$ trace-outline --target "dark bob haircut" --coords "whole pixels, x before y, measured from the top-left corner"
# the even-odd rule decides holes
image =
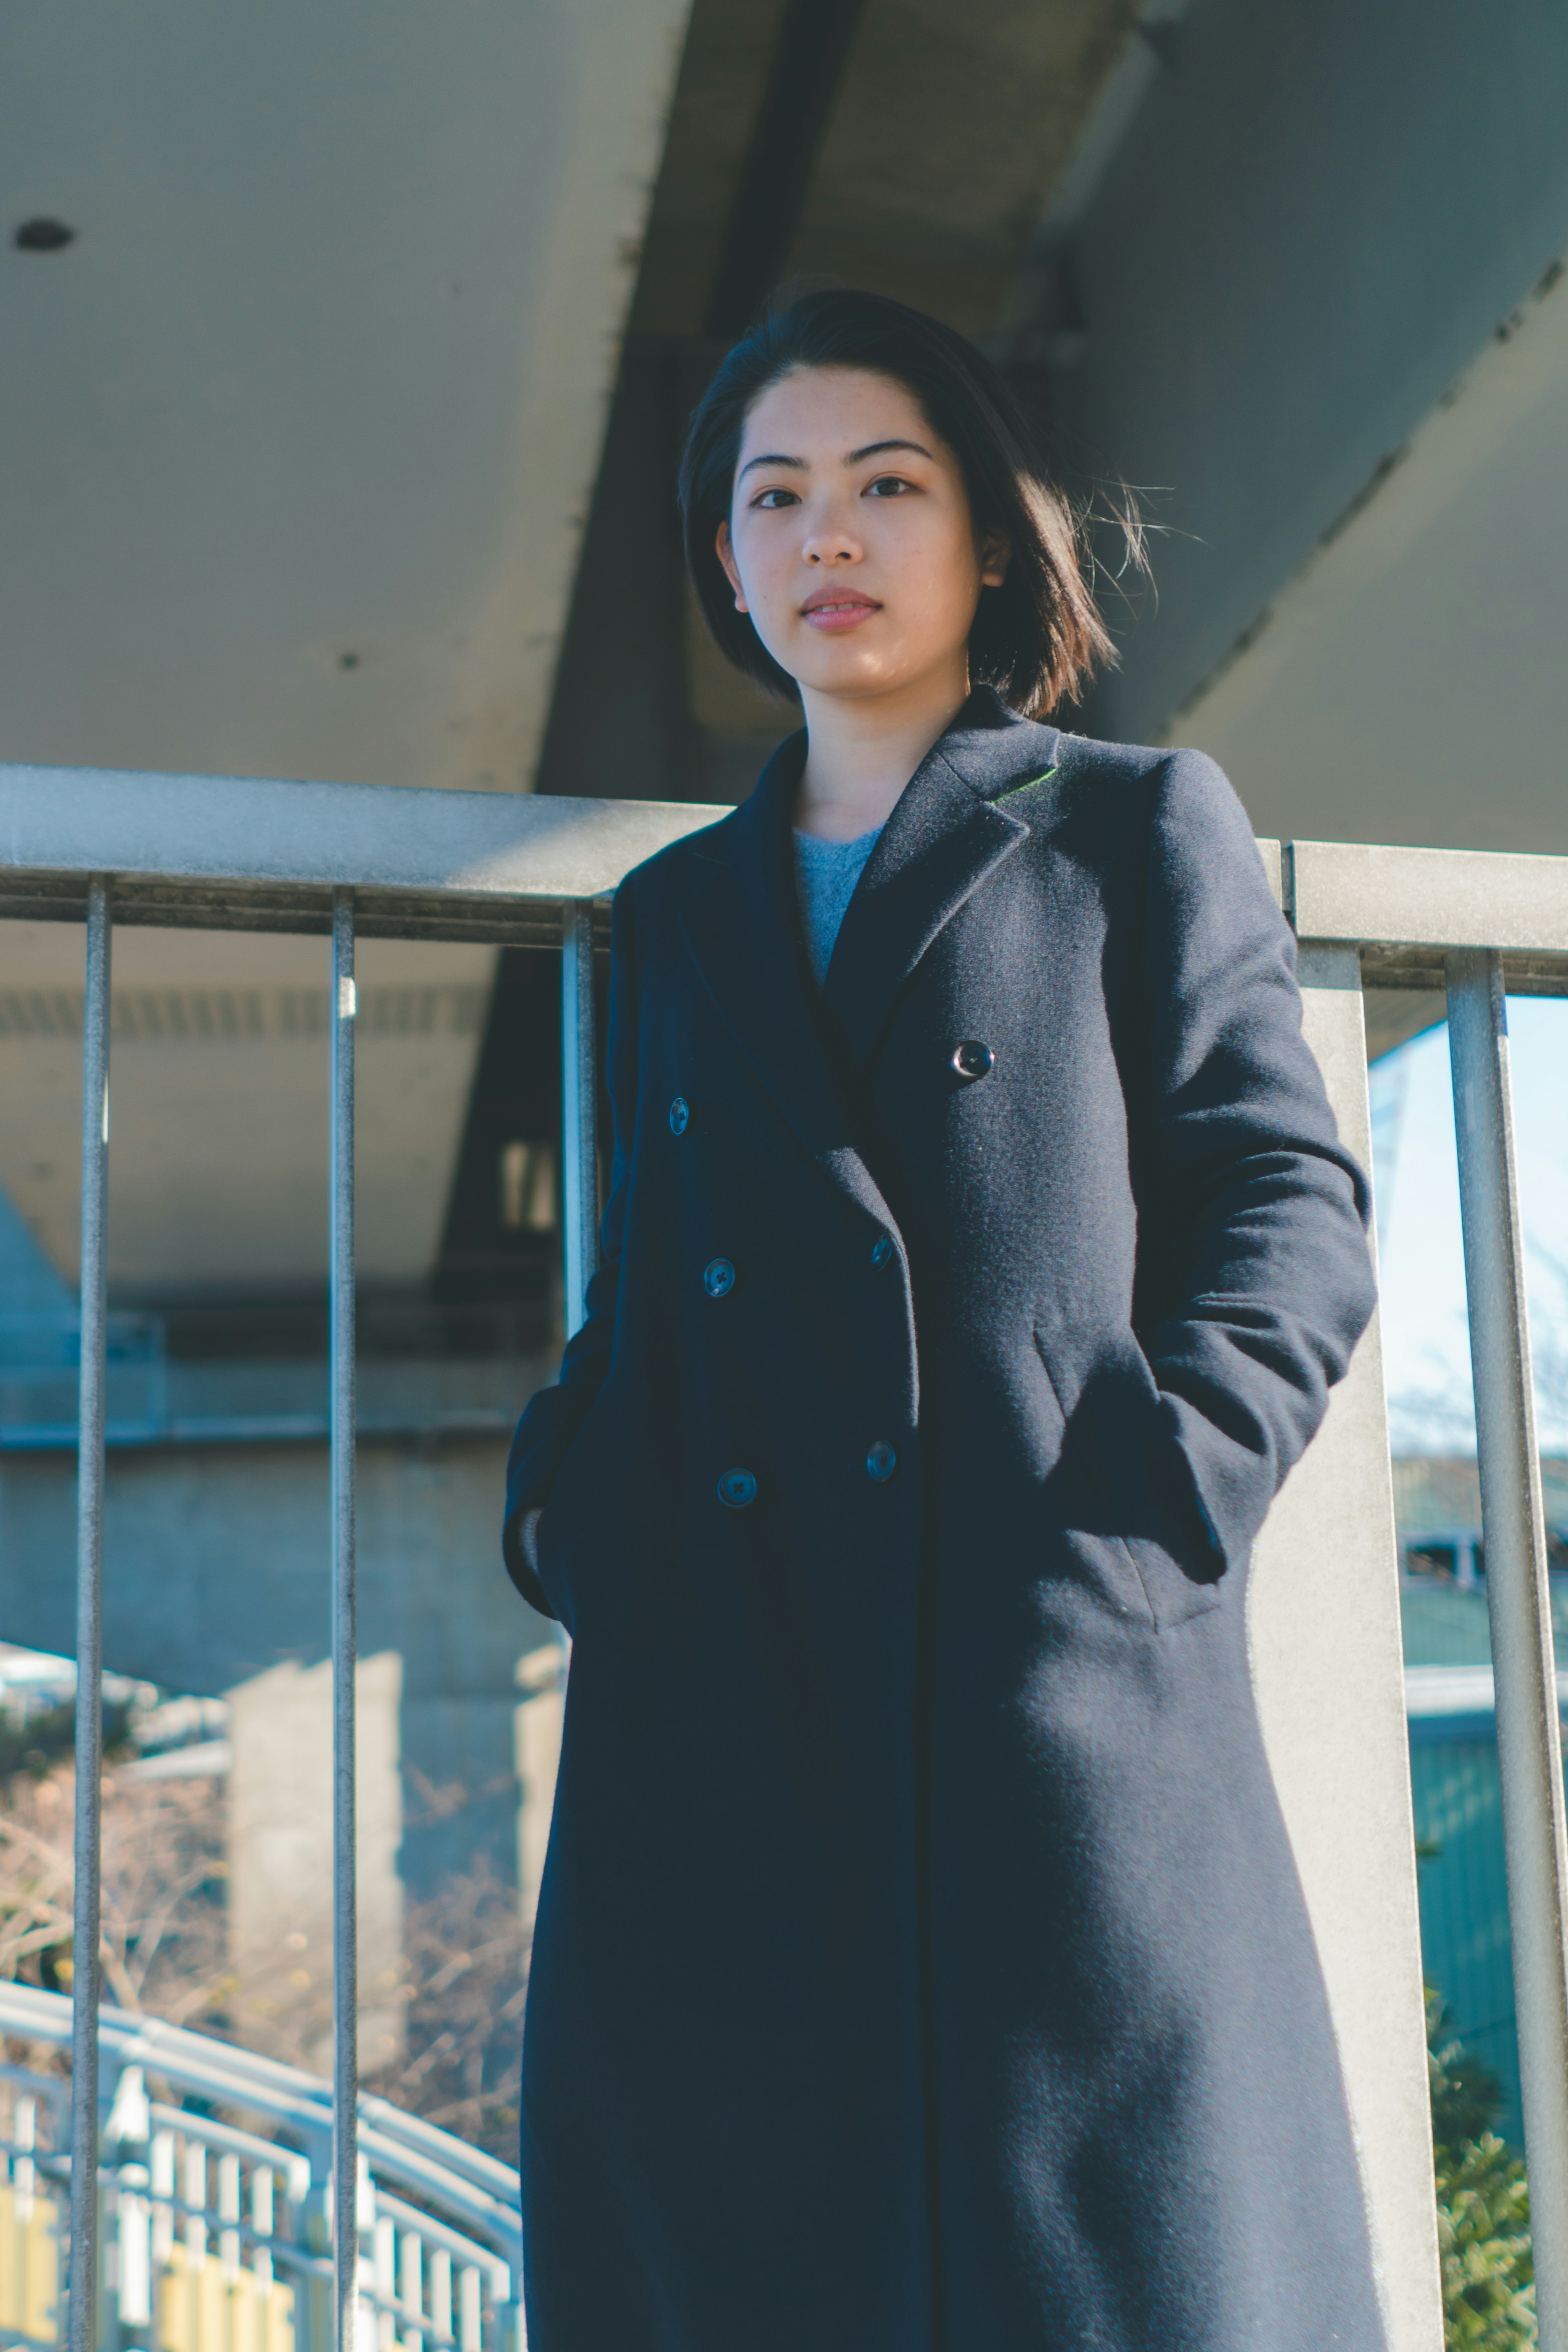
[[[747,415],[764,390],[798,369],[835,367],[869,371],[904,385],[961,465],[975,530],[1005,533],[1012,552],[1004,583],[983,591],[970,640],[970,672],[1025,716],[1039,717],[1078,694],[1099,663],[1113,658],[1113,645],[1088,586],[1075,513],[1046,468],[1018,404],[995,367],[967,338],[897,300],[849,289],[811,291],[771,310],[725,356],[692,416],[681,458],[679,488],[686,560],[707,625],[728,660],[765,687],[795,700],[795,683],[764,648],[748,615],[739,613],[714,546],[718,527],[731,512],[735,468]]]

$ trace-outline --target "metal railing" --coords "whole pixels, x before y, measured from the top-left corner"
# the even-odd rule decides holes
[[[78,1674],[68,2325],[71,2352],[97,2352],[100,2204],[94,2191],[100,2137],[101,1655],[107,1318],[106,1248],[112,926],[122,923],[327,932],[331,940],[330,1251],[333,1906],[332,2212],[352,2209],[362,2173],[357,2086],[357,1926],[355,1836],[354,949],[357,936],[453,939],[563,949],[563,1195],[567,1328],[576,1328],[597,1244],[593,951],[607,898],[631,864],[720,812],[689,807],[531,801],[436,793],[11,768],[0,771],[0,915],[85,921],[77,1641]],[[332,2344],[353,2352],[360,2254],[354,2231],[331,2230]]]
[[[95,2144],[100,2237],[89,2306],[102,2352],[151,2345],[173,2352],[329,2352],[338,2278],[332,2219],[337,2203],[333,2085],[226,2043],[110,2008],[102,2011]],[[376,2099],[362,2106],[347,2289],[363,2352],[523,2352],[517,2179],[504,2166]],[[59,2337],[63,2208],[77,2178],[71,2137],[72,2085],[58,2074],[0,2066],[0,2341],[54,2346]],[[74,2032],[68,1997],[0,1983],[0,2033],[36,2045],[68,2046]],[[208,2107],[243,2113],[253,2129],[219,2118]]]
[[[78,1872],[70,2226],[73,2352],[93,2352],[98,2202],[90,2192],[98,2146],[98,1718],[104,1461],[104,1214],[109,1124],[109,993],[111,923],[277,929],[331,937],[331,1413],[334,1725],[334,2206],[353,2202],[363,2153],[356,2096],[353,1832],[354,1460],[353,1147],[355,938],[443,939],[561,948],[563,1095],[563,1221],[568,1328],[578,1324],[597,1243],[594,950],[605,942],[608,897],[633,864],[722,813],[695,806],[8,768],[0,772],[0,914],[85,922],[81,1377],[79,1433]],[[1504,991],[1568,994],[1568,859],[1267,842],[1259,845],[1310,970],[1325,989],[1445,989],[1450,1018],[1486,1547],[1542,2346],[1568,2352],[1568,1860],[1509,1086]],[[1429,2205],[1419,2226],[1392,2197],[1390,2229],[1405,2231],[1405,2273],[1417,2282],[1390,2319],[1396,2347],[1434,2344],[1437,2308]],[[345,2231],[332,2256],[335,2352],[350,2352],[360,2252]],[[1354,1137],[1365,1129],[1365,1055],[1329,1075],[1342,1126]],[[1412,2060],[1408,2088],[1424,2121],[1406,2129],[1407,2156],[1429,2147]],[[231,2189],[212,2229],[244,2239]],[[1406,1936],[1400,1952],[1415,1952],[1413,1871]],[[1418,2032],[1419,1981],[1408,1986],[1413,2033]],[[1408,1781],[1389,1815],[1408,1822]]]

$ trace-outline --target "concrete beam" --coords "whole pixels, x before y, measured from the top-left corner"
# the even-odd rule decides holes
[[[1052,404],[1062,448],[1095,482],[1127,480],[1147,491],[1159,595],[1111,613],[1125,658],[1089,707],[1090,730],[1114,738],[1196,740],[1224,760],[1260,831],[1460,843],[1489,848],[1565,848],[1555,635],[1563,519],[1563,364],[1543,347],[1565,290],[1531,305],[1568,247],[1568,152],[1560,127],[1568,62],[1568,15],[1527,0],[1482,10],[1406,0],[1192,0],[1060,255],[1076,301],[1075,353],[1058,352]],[[1326,604],[1310,628],[1287,627],[1280,592],[1322,548]],[[1489,347],[1502,362],[1497,399],[1458,385]],[[1251,709],[1244,676],[1275,663],[1279,671]],[[1429,467],[1411,442],[1426,418],[1442,429]],[[1212,679],[1215,705],[1184,717],[1185,701]]]
[[[349,0],[278,0],[259,13],[169,0],[132,15],[110,0],[84,0],[80,9],[8,11],[0,26],[0,85],[6,93],[7,436],[0,457],[8,558],[0,584],[0,751],[14,758],[513,790],[529,783],[549,695],[687,16],[687,0],[466,0],[459,20],[418,0],[384,0],[371,21]],[[32,211],[58,213],[72,239],[48,254],[12,248],[10,226]]]

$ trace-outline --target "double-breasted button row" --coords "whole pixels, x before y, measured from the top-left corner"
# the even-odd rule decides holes
[[[709,1297],[717,1299],[727,1296],[735,1286],[739,1276],[734,1264],[726,1257],[717,1255],[704,1266],[701,1277],[703,1287]],[[884,1270],[893,1263],[896,1255],[893,1242],[889,1236],[884,1234],[878,1237],[871,1247],[870,1263],[875,1271]]]
[[[725,1471],[718,1480],[717,1492],[720,1501],[731,1509],[741,1509],[749,1507],[757,1497],[757,1482],[753,1474],[744,1467],[737,1466]],[[891,1479],[898,1466],[898,1454],[894,1445],[887,1439],[877,1439],[869,1447],[866,1459],[867,1473],[873,1482],[883,1485]]]
[[[747,1468],[737,1465],[723,1471],[717,1483],[716,1493],[721,1503],[730,1509],[745,1509],[757,1499],[757,1477]],[[731,1260],[718,1255],[704,1265],[701,1279],[706,1295],[717,1300],[728,1295],[737,1284],[737,1270]],[[866,1473],[874,1483],[884,1484],[892,1478],[898,1465],[898,1451],[889,1439],[874,1440],[866,1455]],[[878,1234],[870,1250],[870,1264],[875,1271],[883,1271],[896,1260],[895,1244],[889,1234]],[[690,1108],[685,1097],[677,1095],[670,1103],[668,1115],[670,1130],[679,1138],[689,1125]],[[986,1055],[984,1067],[964,1068],[963,1076],[985,1076],[994,1058],[987,1048],[972,1045],[960,1047],[953,1056],[954,1068],[960,1067],[959,1054]]]

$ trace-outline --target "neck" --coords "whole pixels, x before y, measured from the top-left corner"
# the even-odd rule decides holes
[[[952,722],[969,695],[965,664],[959,674],[924,680],[894,695],[853,698],[826,696],[802,687],[808,739],[807,755],[798,791],[795,820],[800,830],[830,840],[850,840],[884,824],[924,756]]]

